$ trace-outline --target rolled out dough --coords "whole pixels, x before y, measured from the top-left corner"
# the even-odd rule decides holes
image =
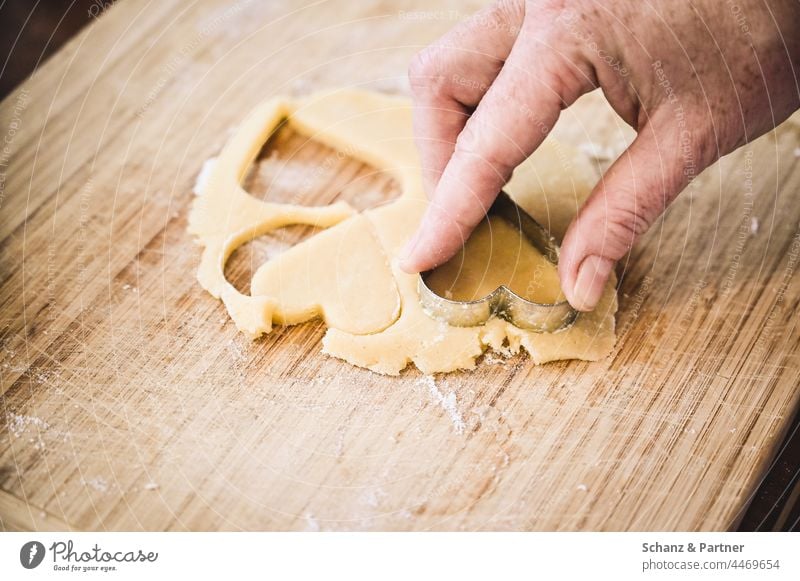
[[[457,328],[427,317],[418,301],[417,276],[402,272],[393,258],[413,232],[427,203],[422,187],[419,160],[413,143],[410,104],[407,99],[360,91],[340,90],[299,99],[277,98],[263,103],[246,119],[195,187],[196,196],[190,216],[189,230],[204,248],[198,275],[201,285],[223,302],[238,328],[253,338],[271,331],[273,323],[295,324],[320,315],[329,327],[323,340],[323,352],[380,373],[397,374],[412,361],[424,374],[474,368],[476,359],[489,347],[509,354],[524,348],[536,364],[559,359],[597,360],[608,354],[615,344],[614,317],[617,306],[613,275],[595,311],[581,314],[571,328],[552,334],[539,334],[519,329],[501,319],[492,319],[481,327]],[[336,150],[390,172],[399,183],[402,195],[391,203],[359,214],[343,201],[322,208],[264,202],[252,197],[241,186],[242,177],[271,133],[286,118],[297,131]],[[560,239],[597,176],[587,157],[576,150],[549,139],[516,171],[506,190],[516,202]],[[292,224],[309,224],[328,229],[263,264],[253,277],[251,296],[240,294],[224,277],[225,261],[238,246],[268,231]]]

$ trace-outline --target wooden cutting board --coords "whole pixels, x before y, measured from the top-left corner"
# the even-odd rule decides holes
[[[1,319],[0,527],[4,529],[175,530],[266,529],[339,530],[726,529],[735,526],[767,466],[798,403],[800,368],[798,317],[800,245],[797,148],[800,125],[797,118],[704,173],[620,267],[619,343],[611,357],[596,363],[573,361],[534,367],[527,358],[486,357],[475,372],[425,378],[415,371],[384,378],[319,354],[323,326],[315,322],[280,330],[251,344],[234,329],[223,308],[194,281],[199,252],[185,232],[192,184],[204,160],[218,153],[230,129],[256,104],[270,96],[346,85],[404,93],[406,64],[413,53],[477,8],[466,2],[316,2],[304,8],[288,1],[164,3],[125,0],[107,11],[1,104],[0,121],[9,149],[0,160]],[[318,203],[344,198],[366,208],[397,193],[390,178],[284,130],[267,144],[247,183],[253,194]],[[618,150],[630,135],[594,94],[566,113],[558,132],[564,140]],[[296,227],[255,242],[235,254],[227,274],[241,289],[260,260],[313,233]]]

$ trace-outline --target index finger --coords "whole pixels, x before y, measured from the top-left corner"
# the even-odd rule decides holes
[[[464,127],[469,117],[501,69],[513,46],[524,17],[524,2],[516,0],[497,3],[462,22],[436,42],[416,55],[409,67],[409,78],[414,104],[414,135],[421,158],[424,185],[429,197],[433,194],[442,172],[453,153],[457,137]]]
[[[592,87],[590,75],[561,75],[557,73],[581,65],[571,62],[534,35],[519,38],[503,68],[458,137],[453,155],[448,162],[416,234],[409,243],[399,265],[409,273],[425,271],[441,264],[454,255],[486,212],[500,190],[508,180],[514,168],[527,158],[542,142],[557,120],[562,109]],[[533,55],[541,55],[535,63],[530,62]]]

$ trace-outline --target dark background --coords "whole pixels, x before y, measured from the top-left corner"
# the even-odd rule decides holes
[[[92,22],[89,12],[91,6],[97,3],[103,4],[103,0],[0,0],[0,99],[4,98],[34,70],[84,26]]]
[[[93,5],[111,4],[108,0],[0,0],[0,84],[0,100],[6,96],[84,26],[91,22],[90,10]],[[800,530],[800,413],[794,419],[773,463],[757,491],[740,524],[739,531]]]

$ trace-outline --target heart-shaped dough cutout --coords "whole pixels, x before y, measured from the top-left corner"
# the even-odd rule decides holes
[[[328,325],[357,335],[382,331],[396,321],[400,312],[400,299],[395,280],[386,257],[368,219],[360,213],[310,238],[263,264],[254,275],[251,284],[252,295],[273,297],[277,305],[272,314],[274,322],[281,324],[296,324],[320,315]],[[369,273],[369,293],[364,292],[364,273]]]

